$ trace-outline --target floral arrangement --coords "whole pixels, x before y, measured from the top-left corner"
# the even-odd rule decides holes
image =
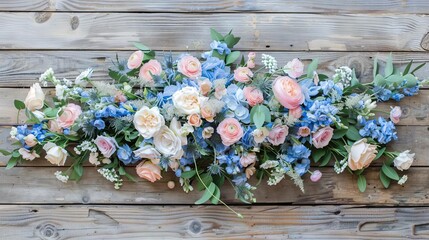
[[[166,52],[162,60],[155,58],[155,52],[140,43],[134,43],[138,50],[131,55],[127,61],[117,61],[108,74],[113,79],[103,82],[91,80],[91,68],[83,72],[74,80],[57,79],[51,69],[47,70],[31,88],[24,102],[15,99],[15,108],[26,113],[28,125],[13,127],[10,134],[18,146],[13,152],[1,150],[2,154],[11,156],[6,168],[11,168],[24,161],[31,161],[43,155],[52,164],[62,166],[69,160],[70,169],[54,173],[60,181],[79,180],[83,175],[85,162],[97,166],[99,173],[119,189],[125,179],[136,181],[129,169],[135,170],[138,176],[151,182],[161,179],[163,171],[174,173],[184,191],[188,192],[196,188],[203,193],[196,205],[210,201],[214,204],[223,203],[220,199],[223,183],[231,184],[236,193],[236,198],[247,203],[256,201],[253,192],[259,183],[248,179],[267,179],[268,185],[274,185],[289,177],[304,192],[303,177],[309,176],[314,183],[323,177],[319,170],[310,171],[311,163],[316,166],[331,165],[336,173],[348,172],[357,176],[358,190],[366,191],[365,169],[376,160],[383,161],[380,173],[380,181],[386,189],[393,180],[404,185],[408,175],[397,174],[411,167],[415,155],[408,150],[401,152],[386,151],[386,144],[397,139],[395,128],[401,117],[401,107],[392,107],[389,119],[377,115],[377,102],[397,100],[417,94],[424,81],[419,81],[414,74],[422,65],[411,71],[412,61],[401,73],[394,69],[391,56],[387,61],[383,74],[379,73],[377,58],[374,62],[374,80],[369,83],[359,83],[353,70],[346,66],[337,69],[332,77],[317,73],[317,58],[306,67],[297,57],[281,67],[274,57],[263,53],[257,68],[256,53],[252,52],[245,57],[233,49],[240,39],[231,33],[223,35],[212,29],[210,49],[199,58],[186,52],[175,58]],[[41,85],[46,87],[52,84],[56,89],[52,100],[46,98]],[[171,181],[167,185],[172,189],[176,183]]]

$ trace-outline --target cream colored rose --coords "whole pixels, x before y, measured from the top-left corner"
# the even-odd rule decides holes
[[[147,106],[143,106],[140,110],[135,113],[134,118],[134,125],[135,127],[138,131],[145,139],[152,138],[155,133],[160,130],[161,127],[165,125],[165,121],[163,116],[160,113],[158,108],[156,107],[148,108]]]
[[[59,166],[63,166],[64,165],[67,158],[68,154],[66,150],[58,146],[53,146],[53,147],[48,150],[47,150],[45,158],[51,163]]]
[[[32,87],[30,87],[30,89],[26,98],[24,102],[27,109],[31,110],[29,111],[33,111],[44,108],[43,107],[45,98],[45,94],[43,93],[42,89],[39,84],[40,83],[34,83]]]
[[[269,134],[269,132],[267,128],[265,127],[261,127],[263,128],[256,129],[252,132],[253,138],[254,136],[254,141],[257,143],[262,143],[266,138]]]
[[[378,151],[376,150],[377,146],[366,143],[367,139],[361,139],[353,144],[350,150],[348,158],[348,166],[349,166],[351,170],[360,170],[360,169],[368,167],[370,164],[374,159],[375,158]]]
[[[411,166],[414,160],[415,153],[410,153],[410,150],[406,150],[406,151],[400,153],[394,160],[394,165],[399,171],[408,170]]]
[[[188,115],[200,113],[200,107],[201,99],[199,95],[199,93],[197,89],[193,87],[185,87],[180,90],[174,93],[172,97],[173,103],[179,114]]]
[[[38,142],[36,138],[33,134],[30,134],[25,137],[24,138],[25,144],[30,147],[35,147],[33,146],[37,145]]]
[[[161,158],[161,154],[152,146],[150,145],[146,145],[134,151],[134,154],[139,157],[143,159],[156,160]]]
[[[172,159],[176,159],[180,158],[183,153],[182,148],[182,143],[180,137],[176,135],[173,131],[166,126],[162,126],[161,128],[154,136],[153,142],[156,149],[162,154],[167,157],[171,157]]]

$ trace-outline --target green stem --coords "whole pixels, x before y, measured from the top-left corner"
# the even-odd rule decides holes
[[[193,159],[194,161],[196,174],[199,180],[203,185],[206,190],[209,191],[211,195],[228,209],[232,212],[236,214],[238,217],[243,218],[243,215],[242,215],[234,210],[230,207],[224,202],[216,196],[211,192],[209,190],[207,186],[201,178],[198,171],[197,164],[194,156]]]

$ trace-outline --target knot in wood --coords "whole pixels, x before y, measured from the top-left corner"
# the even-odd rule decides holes
[[[79,24],[79,18],[77,16],[73,16],[70,21],[70,23],[72,30],[74,30],[78,28]]]
[[[52,15],[52,13],[50,12],[36,12],[34,16],[36,24],[37,23],[43,23],[49,20]]]
[[[202,230],[202,226],[200,222],[195,220],[193,221],[189,224],[188,230],[193,234],[197,234],[201,233]]]
[[[50,223],[43,223],[45,224],[41,224],[36,227],[36,235],[41,239],[46,240],[50,240],[59,239],[60,237],[57,227],[54,224]]]
[[[423,49],[427,51],[429,50],[429,32],[427,33],[426,33],[424,37],[422,39],[420,44]]]
[[[83,196],[82,199],[83,204],[84,203],[88,203],[90,200],[89,196]]]

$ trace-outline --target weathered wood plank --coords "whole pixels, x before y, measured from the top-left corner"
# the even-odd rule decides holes
[[[236,207],[246,218],[239,219],[225,208],[220,206],[201,206],[195,207],[181,206],[49,206],[33,205],[29,206],[15,205],[0,206],[0,235],[5,239],[143,239],[185,239],[189,238],[208,239],[345,239],[420,239],[428,238],[429,208],[371,208],[347,206],[266,206]]]
[[[306,14],[190,14],[164,13],[75,13],[71,12],[61,13],[46,12],[42,13],[27,12],[23,13],[9,12],[1,12],[0,17],[2,24],[0,31],[0,49],[132,49],[131,41],[140,41],[159,50],[168,50],[185,49],[188,45],[190,50],[196,50],[205,49],[209,42],[209,28],[213,27],[222,32],[226,32],[233,28],[235,34],[242,37],[242,41],[237,45],[238,49],[250,50],[310,50],[343,51],[422,51],[427,48],[429,39],[424,37],[429,30],[429,18],[423,15],[371,14],[350,14],[338,15]]]
[[[0,87],[26,87],[31,85],[47,68],[52,67],[59,78],[68,78],[72,79],[85,69],[89,67],[94,67],[93,80],[105,80],[109,78],[107,72],[108,68],[116,58],[116,54],[122,59],[126,60],[132,51],[7,51],[0,51]],[[383,67],[382,61],[386,60],[389,53],[371,52],[269,52],[277,59],[280,66],[284,65],[293,58],[299,57],[305,64],[309,64],[312,58],[319,58],[319,72],[332,76],[334,70],[340,66],[347,65],[354,68],[358,77],[364,82],[372,81],[373,63],[373,58],[378,57],[382,69]],[[393,57],[394,63],[399,67],[404,68],[407,63],[413,58],[416,66],[424,62],[429,62],[429,58],[428,54],[421,52],[394,52]],[[416,72],[417,76],[424,78],[429,76],[429,67],[425,67]],[[163,52],[158,52],[159,59],[162,60]],[[260,62],[261,54],[257,53],[257,61]],[[195,56],[199,53],[192,52]],[[247,52],[242,53],[247,57]],[[172,53],[176,56],[178,53]]]
[[[55,179],[54,172],[61,168],[27,167],[18,167],[11,170],[0,169],[0,204],[14,203],[19,204],[70,204],[74,203],[95,204],[192,204],[203,194],[194,190],[188,194],[182,192],[176,177],[171,174],[154,183],[150,183],[142,179],[135,183],[124,179],[124,186],[119,190],[113,190],[113,184],[105,179],[92,167],[86,167],[84,176],[79,183],[71,182],[65,184]],[[323,178],[319,183],[311,183],[308,178],[304,180],[306,193],[302,193],[289,179],[275,186],[267,186],[264,180],[258,187],[255,193],[258,203],[297,204],[352,204],[413,206],[429,204],[429,180],[428,167],[413,168],[407,172],[409,179],[405,186],[401,186],[395,183],[387,190],[380,184],[378,168],[369,169],[365,175],[368,183],[366,193],[359,193],[356,184],[356,178],[346,174],[338,175],[330,168],[322,168]],[[234,197],[234,191],[227,182],[222,189],[222,199],[229,203],[240,203]],[[169,190],[166,183],[171,180],[176,182],[176,190]],[[134,168],[128,169],[135,177]],[[62,168],[64,172],[68,168]]]
[[[54,1],[44,0],[16,0],[14,1],[6,1],[0,2],[0,11],[85,11],[108,12],[209,12],[284,12],[293,13],[312,12],[316,13],[361,12],[406,13],[425,13],[429,12],[428,6],[426,0],[417,0],[405,1],[395,0],[391,1],[387,0],[381,0],[376,2],[366,1],[364,2],[356,0],[348,1],[325,1],[314,3],[314,1],[308,0],[295,1],[291,0],[274,0],[270,1],[248,0],[223,0],[219,1],[210,0],[198,1],[194,0],[190,1],[182,0],[171,1],[165,0],[159,0],[155,2],[151,2],[135,0],[129,0],[126,4],[113,0],[106,0],[102,2],[94,0],[58,0]]]

